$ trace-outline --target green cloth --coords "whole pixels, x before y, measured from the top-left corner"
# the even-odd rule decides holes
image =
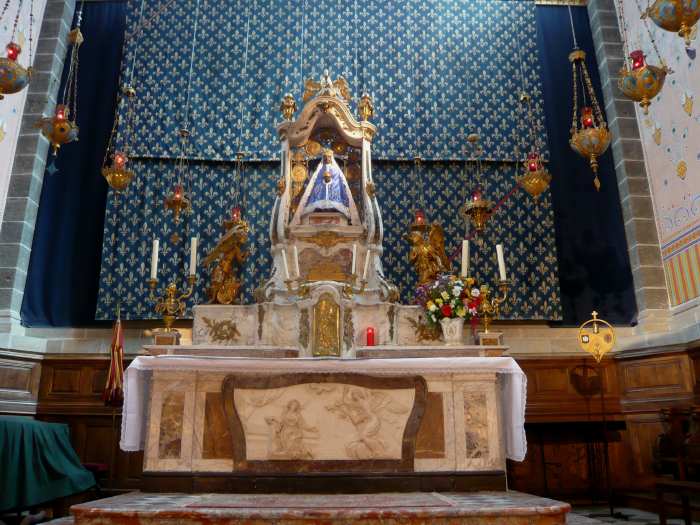
[[[81,463],[70,442],[68,425],[42,422],[17,416],[0,416],[0,512],[16,509],[23,509],[83,491],[95,485],[94,475],[82,467]]]

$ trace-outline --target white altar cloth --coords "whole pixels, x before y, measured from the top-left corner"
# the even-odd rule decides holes
[[[484,357],[377,359],[321,359],[305,358],[269,359],[162,355],[158,356],[142,356],[135,358],[125,372],[124,396],[120,448],[125,451],[136,451],[144,449],[146,435],[150,379],[153,370],[199,371],[233,373],[297,373],[310,372],[320,373],[340,372],[366,374],[380,376],[449,374],[453,375],[486,372],[501,375],[503,390],[501,399],[506,455],[510,460],[521,461],[525,458],[527,446],[524,428],[526,400],[526,376],[516,362],[511,357]]]

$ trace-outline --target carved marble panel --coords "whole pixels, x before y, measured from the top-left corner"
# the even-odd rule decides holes
[[[310,469],[317,471],[333,471],[372,470],[373,466],[389,471],[412,470],[417,430],[424,411],[426,396],[426,382],[420,377],[379,377],[351,374],[292,374],[275,376],[228,375],[223,387],[226,411],[231,426],[236,470],[296,471]]]
[[[417,327],[423,325],[425,321],[422,308],[417,306],[396,305],[396,327],[395,344],[400,345],[433,345],[441,342],[440,339],[429,339],[426,334],[422,334]]]
[[[266,345],[286,347],[295,347],[299,344],[300,310],[296,305],[282,305],[267,303],[263,305],[264,311],[264,318],[261,324],[262,332],[262,338],[260,342]]]
[[[257,320],[258,314],[256,305],[198,305],[193,308],[194,315],[193,332],[193,344],[251,345],[257,344]]]

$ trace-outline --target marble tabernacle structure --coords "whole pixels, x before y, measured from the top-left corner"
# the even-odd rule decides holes
[[[526,386],[524,374],[502,346],[450,346],[424,337],[420,308],[396,304],[396,288],[383,276],[382,259],[383,226],[372,178],[371,141],[377,129],[368,120],[371,110],[360,100],[360,122],[350,113],[346,85],[327,76],[307,90],[304,107],[295,121],[290,115],[278,128],[281,144],[281,176],[278,195],[272,210],[269,234],[274,260],[270,278],[259,290],[257,305],[199,305],[194,308],[193,342],[186,346],[148,345],[126,371],[121,446],[126,451],[144,450],[144,489],[152,492],[229,493],[356,493],[506,490],[506,458],[521,461],[526,453],[524,426]],[[487,516],[446,496],[434,496],[429,506],[435,523],[495,523],[508,514],[511,523],[564,523],[568,506],[542,499],[510,516],[507,503]],[[206,518],[236,523],[247,516],[245,507],[264,508],[266,504],[250,500],[246,505],[232,496],[209,506],[219,510]],[[80,506],[74,513],[77,523],[91,523],[109,504]],[[382,516],[384,503],[401,499],[395,510],[409,506],[400,496],[381,496],[363,504],[364,511],[376,506],[375,517]],[[325,508],[322,523],[351,523]],[[126,514],[138,512],[139,502],[114,501]],[[375,328],[376,346],[366,346],[366,329]],[[281,519],[276,504],[270,506],[269,523]],[[193,512],[198,500],[177,501]],[[360,523],[374,523],[369,515],[361,515]],[[494,496],[508,499],[510,493],[499,492]]]

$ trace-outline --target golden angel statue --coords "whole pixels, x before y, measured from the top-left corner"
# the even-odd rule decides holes
[[[421,285],[429,283],[435,280],[440,273],[446,272],[450,271],[451,264],[445,251],[445,238],[444,231],[441,225],[437,223],[433,223],[427,240],[421,231],[414,230],[405,237],[412,245],[409,255],[409,261],[414,265],[418,275],[418,284]]]
[[[328,70],[325,70],[319,82],[312,79],[307,79],[304,86],[305,90],[303,96],[303,102],[306,102],[312,98],[321,95],[334,96],[345,99],[347,101],[351,100],[351,95],[348,83],[344,77],[340,76],[335,81],[331,80]]]
[[[249,229],[245,221],[240,220],[225,223],[228,229],[214,248],[203,261],[204,265],[208,266],[216,264],[211,277],[211,284],[207,290],[211,304],[232,304],[238,295],[241,285],[240,278],[235,274],[239,274],[249,253],[243,250],[243,246],[247,242]]]

